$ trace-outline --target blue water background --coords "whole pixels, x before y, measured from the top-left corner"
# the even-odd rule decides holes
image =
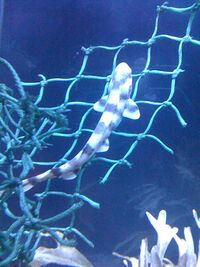
[[[199,210],[200,172],[200,123],[199,119],[200,111],[200,72],[199,68],[200,56],[200,47],[188,44],[184,45],[182,69],[186,71],[178,77],[176,91],[173,101],[188,124],[186,128],[181,127],[173,111],[163,110],[156,119],[151,132],[159,137],[174,150],[174,155],[170,155],[156,143],[147,139],[143,140],[134,152],[130,159],[133,163],[133,168],[120,167],[113,172],[107,184],[99,185],[99,174],[103,175],[107,169],[103,164],[91,166],[83,183],[84,194],[99,202],[101,206],[101,210],[96,210],[87,205],[82,210],[77,216],[77,228],[89,237],[95,244],[95,248],[91,249],[79,239],[79,249],[97,266],[122,266],[118,259],[112,256],[112,250],[131,256],[138,256],[139,252],[140,240],[147,236],[152,241],[155,234],[145,215],[146,209],[156,216],[161,209],[167,209],[170,224],[181,227],[189,225],[194,228],[196,238],[197,230],[191,213],[193,208]],[[78,0],[71,1],[61,0],[57,1],[49,0],[39,1],[7,0],[5,4],[1,49],[0,54],[12,64],[23,81],[29,82],[38,80],[37,74],[42,73],[48,78],[59,77],[71,77],[77,74],[80,68],[83,57],[81,46],[100,45],[114,46],[121,43],[123,39],[146,41],[152,34],[154,28],[156,12],[156,7],[164,1],[118,0]],[[177,43],[165,41],[156,44],[152,58],[152,69],[173,70],[177,64]],[[136,100],[148,99],[162,101],[169,93],[169,81],[160,77],[144,79],[143,86]],[[185,32],[188,16],[165,13],[161,15],[159,33],[165,33],[182,37]],[[112,62],[110,53],[100,52],[95,56],[91,55],[89,59],[89,66],[85,73],[105,75],[111,74]],[[144,66],[146,55],[146,49],[138,47],[130,51],[122,52],[121,60],[127,61],[134,71],[141,71]],[[136,122],[125,119],[120,126],[120,130],[127,130],[131,128],[137,132],[144,130],[152,109],[146,106],[141,106],[141,122]],[[74,97],[87,101],[97,101],[104,87],[93,88],[92,83],[86,83],[82,91],[75,90]],[[45,96],[44,105],[51,106],[63,100],[64,90],[52,85]],[[129,144],[125,141],[119,143],[116,136],[111,136],[109,155],[114,158],[118,158],[120,151]],[[200,14],[192,26],[192,38],[200,40]],[[67,193],[73,182],[58,181],[53,187],[60,190],[64,187]],[[65,153],[65,146],[60,144],[51,148],[56,157]],[[98,121],[99,114],[93,113],[88,123],[92,129]],[[70,118],[71,127],[76,127],[79,113],[77,110]],[[169,1],[170,6],[189,6],[193,0],[181,5],[180,1]],[[47,160],[50,152],[46,148],[40,156],[40,160]],[[9,76],[3,76],[1,80],[9,82]],[[170,252],[172,257],[176,257],[176,250]],[[57,205],[63,208],[64,203],[58,201]],[[80,148],[87,139],[82,138]],[[48,209],[53,209],[51,202]],[[29,91],[34,94],[34,88]],[[151,196],[148,192],[154,192]]]

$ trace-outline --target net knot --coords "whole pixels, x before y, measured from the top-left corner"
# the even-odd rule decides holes
[[[152,46],[155,42],[156,41],[154,37],[153,37],[149,39],[147,43],[148,48],[149,47]]]
[[[176,68],[176,70],[174,70],[172,75],[172,79],[176,79],[179,74],[180,70],[179,72]]]
[[[82,47],[81,50],[87,55],[88,55],[93,51],[93,47],[89,47],[89,48]]]
[[[81,133],[81,131],[76,131],[74,134],[74,138],[77,139],[78,139]]]
[[[161,6],[157,6],[157,11],[158,13],[165,10],[167,5],[168,5],[168,1],[164,2]]]
[[[125,47],[128,43],[129,42],[128,38],[127,38],[123,40],[121,44],[121,47]]]
[[[106,78],[106,82],[110,82],[112,75],[108,75]]]
[[[187,35],[183,37],[183,41],[186,42],[191,42],[192,38],[190,35]]]
[[[80,74],[79,74],[77,75],[76,76],[76,80],[79,80],[83,78],[84,76]]]
[[[123,158],[121,159],[120,159],[118,164],[121,165],[127,165],[130,169],[131,167],[132,166],[130,162]]]
[[[140,133],[139,135],[138,133],[137,140],[137,141],[141,141],[144,137],[145,139],[145,134],[144,133]]]
[[[45,76],[41,74],[39,74],[38,77],[39,77],[43,80],[40,81],[41,86],[43,87],[48,83]]]
[[[166,101],[164,103],[163,101],[163,106],[166,107],[171,107],[172,106],[172,102]]]

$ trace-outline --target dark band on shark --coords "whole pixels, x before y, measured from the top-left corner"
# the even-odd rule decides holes
[[[37,176],[34,176],[28,179],[29,186],[33,186],[32,187],[36,185],[38,183],[37,180]],[[24,185],[25,186],[26,186],[25,182]],[[24,181],[23,180],[23,182],[24,182]]]
[[[104,122],[102,122],[100,121],[96,127],[95,129],[95,133],[97,134],[101,134],[103,130],[104,131],[105,130],[105,126]]]
[[[113,87],[117,89],[122,85],[126,83],[124,82],[128,81],[126,80],[130,78],[131,80],[131,74],[126,74],[128,75],[124,75],[119,81],[116,76],[113,80]]]
[[[126,93],[122,93],[120,96],[120,100],[127,100],[129,97],[130,96]]]
[[[82,155],[83,153],[89,155],[87,156],[91,156],[93,154],[94,150],[94,148],[93,148],[87,143],[83,149],[82,151]]]
[[[53,176],[58,177],[60,177],[62,173],[59,167],[54,167],[56,168],[52,168],[51,171],[53,175]]]
[[[111,112],[114,113],[116,109],[116,104],[112,103],[108,103],[106,106],[106,110],[107,112]]]

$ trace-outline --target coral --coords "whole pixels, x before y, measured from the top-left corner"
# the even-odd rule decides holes
[[[157,242],[149,252],[148,245],[148,239],[143,239],[141,243],[139,260],[138,258],[125,256],[115,252],[112,254],[124,259],[123,260],[124,265],[128,267],[128,261],[132,267],[162,267],[171,267],[175,266],[180,267],[200,267],[200,246],[197,254],[195,254],[194,243],[193,238],[190,227],[184,227],[184,238],[179,238],[178,233],[179,229],[177,227],[173,227],[169,226],[166,222],[167,214],[165,210],[160,210],[159,214],[157,219],[148,212],[146,212],[147,217],[157,233]],[[172,261],[165,257],[167,250],[173,239],[175,241],[178,248],[179,254],[176,266]],[[198,218],[197,213],[194,209],[193,214],[198,227],[200,230],[200,218]],[[199,242],[200,245],[200,239]]]

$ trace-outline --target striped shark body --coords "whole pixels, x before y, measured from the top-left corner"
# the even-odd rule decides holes
[[[132,90],[132,72],[130,67],[126,63],[122,62],[114,69],[111,80],[109,86],[109,94],[103,97],[97,102],[93,106],[94,110],[103,113],[97,125],[92,134],[86,143],[81,151],[73,158],[66,163],[57,168],[53,168],[43,173],[33,177],[23,180],[24,191],[28,191],[30,189],[35,185],[40,182],[44,181],[48,179],[59,178],[67,179],[68,180],[76,178],[77,175],[84,164],[89,161],[94,154],[100,152],[106,152],[109,148],[109,141],[108,139],[114,129],[118,126],[122,119],[122,117],[126,117],[132,119],[137,119],[140,117],[140,113],[138,107],[134,101],[130,98]]]

